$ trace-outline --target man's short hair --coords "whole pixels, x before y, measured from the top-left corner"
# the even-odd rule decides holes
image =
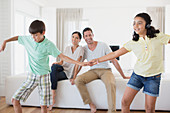
[[[91,31],[93,33],[92,29],[88,27],[86,27],[83,31],[83,35],[84,37],[84,32],[89,31]]]

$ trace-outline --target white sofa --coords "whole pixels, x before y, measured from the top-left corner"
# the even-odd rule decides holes
[[[89,105],[84,105],[81,98],[79,93],[75,85],[71,85],[69,81],[70,80],[63,80],[58,83],[58,87],[57,91],[56,102],[55,107],[66,108],[78,108],[89,109]],[[102,81],[100,79],[89,83],[87,85],[92,100],[99,110],[100,109],[106,109],[108,108],[107,101],[107,96],[105,87]],[[170,100],[169,95],[170,97],[170,78],[164,78],[164,75],[163,75],[161,84],[160,97],[157,99],[156,110],[170,110],[170,103],[169,105]],[[26,78],[27,77],[22,75],[18,75],[16,76],[11,76],[6,78],[6,103],[11,105],[11,98],[14,93],[19,87]],[[114,73],[116,81],[116,109],[121,109],[121,101],[124,91],[126,87],[126,82],[127,84],[128,80],[122,78],[118,73]],[[144,110],[145,108],[145,97],[141,90],[137,95],[132,103],[131,108],[131,109],[136,110]],[[29,97],[27,101],[24,103],[21,102],[22,105],[27,106],[39,106],[39,99],[38,92],[37,88],[36,88]],[[80,72],[82,73],[88,70],[87,69],[83,67],[83,70]],[[130,73],[125,73],[126,75],[130,75]]]

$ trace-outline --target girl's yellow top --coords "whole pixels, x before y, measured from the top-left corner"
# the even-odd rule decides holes
[[[150,77],[158,74],[164,72],[163,57],[163,49],[165,44],[169,44],[168,43],[170,39],[170,35],[168,35],[161,33],[159,33],[155,36],[157,37],[151,38],[151,39],[146,36],[145,35],[145,39],[142,37],[140,37],[138,41],[135,41],[131,40],[124,44],[124,46],[129,52],[132,51],[133,51],[137,58],[137,61],[134,67],[134,72],[139,75],[146,77]]]

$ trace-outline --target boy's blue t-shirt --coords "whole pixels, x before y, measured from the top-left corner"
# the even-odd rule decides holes
[[[24,46],[25,47],[28,54],[29,66],[29,71],[30,71],[35,74],[40,75],[44,75],[49,73],[50,72],[49,61],[49,56],[47,55],[53,55],[51,56],[56,57],[61,53],[55,45],[50,41],[46,38],[41,42],[39,43],[35,42],[33,38],[31,37],[33,36],[19,36],[18,38],[18,42]]]

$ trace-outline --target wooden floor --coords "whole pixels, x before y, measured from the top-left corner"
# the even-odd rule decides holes
[[[78,109],[62,109],[54,108],[53,110],[48,112],[49,113],[90,113],[90,110]],[[14,113],[13,107],[6,104],[5,99],[5,97],[0,97],[0,113]],[[40,113],[40,107],[22,107],[23,111],[23,113]],[[146,113],[143,111],[132,111],[129,113]],[[107,111],[105,110],[98,110],[97,113],[107,113]],[[164,111],[158,111],[155,113],[170,113],[170,112]],[[117,111],[116,113],[121,113],[121,111]]]

